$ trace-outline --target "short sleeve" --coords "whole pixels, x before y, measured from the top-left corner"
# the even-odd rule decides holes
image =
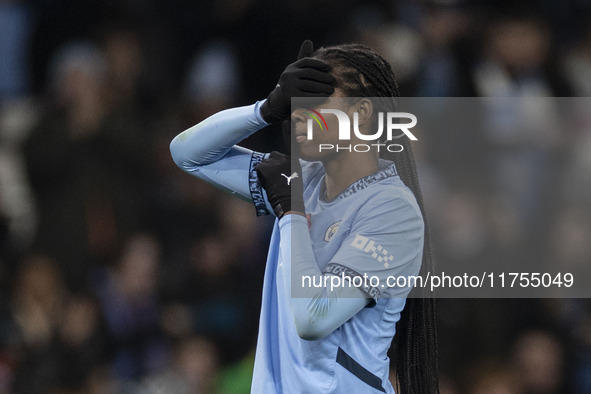
[[[353,285],[360,288],[370,297],[374,299],[382,297],[406,297],[412,286],[409,285],[408,277],[418,275],[421,266],[424,236],[424,225],[422,215],[411,191],[392,188],[383,191],[366,202],[356,216],[348,236],[344,240],[340,248],[323,272],[329,274],[350,278]]]

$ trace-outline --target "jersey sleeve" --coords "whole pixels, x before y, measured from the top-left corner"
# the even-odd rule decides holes
[[[255,169],[257,164],[266,158],[266,154],[249,150],[236,144],[267,125],[260,115],[260,106],[265,101],[260,101],[253,105],[229,109],[216,113],[203,121],[177,135],[172,141],[170,146],[171,154],[177,166],[184,171],[242,199],[253,202],[258,216],[271,213],[272,209],[266,197],[266,193],[259,183]]]
[[[384,190],[372,198],[360,209],[348,235],[333,258],[322,271],[327,274],[353,278],[360,277],[352,282],[360,284],[359,288],[374,300],[380,297],[406,297],[414,282],[408,277],[418,275],[421,266],[424,236],[424,225],[421,213],[414,197],[410,191],[398,188]]]
[[[317,340],[329,334],[339,327],[367,305],[368,300],[363,291],[356,288],[352,288],[323,286],[300,288],[304,293],[300,292],[297,296],[292,293],[292,284],[297,286],[301,283],[301,278],[307,276],[319,278],[321,283],[325,275],[320,270],[315,259],[308,230],[306,218],[297,214],[287,214],[279,220],[280,234],[280,263],[277,269],[277,280],[284,282],[282,287],[286,298],[290,299],[289,308],[298,334],[302,339]]]
[[[299,335],[305,339],[319,339],[333,331],[366,306],[371,306],[378,297],[406,297],[412,288],[408,282],[403,286],[389,286],[388,279],[392,277],[418,275],[421,266],[424,226],[421,213],[411,192],[406,189],[395,187],[371,197],[358,212],[349,233],[330,263],[321,271],[315,258],[306,218],[298,215],[285,215],[279,222],[281,234],[281,263],[278,268],[278,280],[283,280],[286,297],[290,297],[290,309]],[[351,278],[350,285],[344,280],[334,277]]]

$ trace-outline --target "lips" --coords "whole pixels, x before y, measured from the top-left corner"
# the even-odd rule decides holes
[[[297,143],[301,143],[307,140],[307,138],[306,134],[296,134],[295,137]]]
[[[297,123],[293,129],[293,132],[296,140],[299,144],[307,140],[307,129],[303,127],[298,127]]]

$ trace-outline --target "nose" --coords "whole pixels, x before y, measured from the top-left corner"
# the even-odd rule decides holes
[[[305,109],[303,108],[298,108],[294,110],[291,115],[291,120],[294,124],[295,123],[305,122],[306,118],[305,113],[304,115]]]

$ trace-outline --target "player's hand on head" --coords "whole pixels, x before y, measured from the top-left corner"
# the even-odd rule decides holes
[[[303,195],[303,184],[302,180],[301,167],[298,159],[275,151],[273,151],[268,158],[259,163],[256,170],[260,184],[266,191],[268,200],[272,207],[277,217],[280,218],[290,211],[295,212],[304,213]]]
[[[289,119],[291,112],[291,97],[329,97],[334,91],[334,87],[336,80],[330,73],[331,68],[329,64],[319,59],[315,59],[310,57],[313,53],[313,45],[311,41],[305,40],[301,47],[297,61],[287,66],[281,75],[278,83],[276,87],[269,95],[266,101],[261,107],[261,114],[264,120],[269,123],[274,123]]]

